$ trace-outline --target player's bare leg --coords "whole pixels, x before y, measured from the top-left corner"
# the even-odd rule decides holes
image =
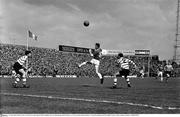
[[[88,61],[84,62],[78,65],[79,68],[82,67],[82,66],[87,64],[87,62]]]
[[[161,82],[163,82],[163,74],[161,72],[160,75]]]
[[[12,74],[12,78],[16,78],[16,74],[17,75],[15,71],[13,69]]]
[[[115,77],[113,81],[114,81],[113,84],[112,88],[116,88],[117,86],[117,77]]]
[[[95,69],[98,76],[100,79],[102,85],[104,81],[104,79],[101,74],[100,72],[99,74],[99,65],[95,65]]]
[[[25,72],[24,69],[20,69],[19,71],[23,74],[22,77],[23,84],[23,88],[29,88],[29,87],[26,82],[27,82],[26,78],[27,74],[26,70]]]
[[[157,77],[160,78],[160,81],[163,82],[163,79],[162,72],[158,72],[158,73]]]
[[[141,78],[144,78],[144,73],[141,73]]]
[[[119,72],[114,75],[115,76],[113,80],[113,84],[112,88],[117,88],[117,77],[121,76],[120,75]]]
[[[126,76],[124,76],[126,80],[128,88],[129,87],[131,87],[129,78]]]
[[[169,77],[170,79],[170,74],[167,74],[165,81],[167,84]]]
[[[16,73],[13,69],[12,74],[12,79],[14,79],[14,83],[13,81],[12,86],[15,88],[19,87],[18,86],[18,82],[21,80],[18,78],[18,74],[16,74]]]
[[[88,61],[86,61],[80,64],[78,64],[78,66],[79,68],[83,66],[83,65],[90,64],[92,63]]]
[[[79,68],[83,66],[83,65],[90,64],[94,64],[95,65],[95,69],[96,73],[100,79],[101,84],[103,84],[104,79],[102,75],[101,74],[100,72],[99,74],[99,60],[97,64],[96,62],[98,61],[94,61],[94,59],[93,58],[90,62],[88,61],[82,63],[78,65]]]
[[[12,84],[14,88],[18,88],[18,84],[20,80],[20,75],[18,74],[17,73],[14,77],[15,80],[13,84]]]

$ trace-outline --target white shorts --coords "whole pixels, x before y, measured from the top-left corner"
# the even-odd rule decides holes
[[[158,74],[158,76],[163,76],[163,72],[161,71],[159,71]]]
[[[100,65],[100,61],[95,59],[93,59],[90,61],[93,65],[94,63],[97,67],[98,66]]]
[[[139,71],[141,72],[139,73],[144,74],[144,71],[142,70]]]

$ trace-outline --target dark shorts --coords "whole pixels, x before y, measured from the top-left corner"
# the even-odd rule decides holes
[[[129,75],[130,71],[127,69],[123,69],[119,71],[119,75],[116,76],[122,77],[123,76],[127,77]]]
[[[19,70],[24,68],[23,67],[22,65],[21,65],[17,62],[16,62],[13,67],[17,75],[18,74],[22,75],[21,71],[20,73]]]
[[[169,76],[171,76],[171,71],[165,71],[164,73],[166,77],[169,73]]]

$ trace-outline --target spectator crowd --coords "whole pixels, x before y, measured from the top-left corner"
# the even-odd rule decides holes
[[[96,74],[94,69],[95,68],[88,65],[81,68],[78,68],[77,64],[87,60],[90,60],[91,58],[88,54],[84,54],[68,52],[62,52],[58,50],[54,49],[44,48],[33,47],[29,47],[29,50],[32,51],[32,57],[27,60],[29,60],[29,64],[32,68],[32,75],[44,75],[42,76],[51,75],[68,75],[87,76],[93,77],[97,75]],[[0,44],[0,71],[0,75],[10,75],[12,70],[12,67],[14,63],[19,57],[23,55],[26,48],[25,46],[17,45],[4,44]],[[148,72],[152,73],[150,74],[157,73],[158,60],[156,59],[150,59],[150,61],[149,62],[149,57],[141,56],[126,56],[130,59],[136,63],[139,68],[140,68],[144,65],[146,73],[148,70],[148,65],[150,65],[150,71]],[[108,75],[110,76],[114,74],[114,73],[118,71],[118,69],[115,65],[115,56],[105,56],[101,61],[100,68],[100,72],[104,75]],[[137,71],[133,70],[133,67],[130,75],[137,74]]]

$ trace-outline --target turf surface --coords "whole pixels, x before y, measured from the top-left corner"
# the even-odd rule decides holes
[[[131,88],[128,88],[124,79],[119,77],[118,82],[118,89],[110,89],[114,80],[110,78],[106,78],[103,85],[100,85],[100,82],[98,78],[38,78],[28,79],[28,83],[29,83],[31,87],[26,89],[24,88],[12,88],[11,84],[13,80],[9,78],[0,78],[1,82],[1,113],[12,114],[20,113],[23,114],[33,114],[31,113],[40,114],[152,114],[161,113],[166,114],[171,113],[173,114],[180,113],[180,78],[171,78],[168,83],[163,82],[163,83],[154,78],[146,78],[142,79],[138,78],[134,78],[130,79],[132,86]],[[25,96],[25,95],[49,96],[62,98],[66,99],[63,99],[36,97]],[[149,105],[157,107],[163,107],[160,109],[136,105],[130,105],[135,104]],[[4,95],[5,93],[12,94],[20,94],[24,95],[24,96],[16,95]],[[117,103],[107,103],[101,101],[112,101]],[[87,99],[91,101],[83,101],[77,99]],[[75,100],[70,100],[66,98],[75,98]],[[177,108],[179,109],[168,109],[169,107]],[[100,102],[94,101],[94,102],[90,100],[100,100]],[[119,102],[122,102],[126,104],[116,104]]]

